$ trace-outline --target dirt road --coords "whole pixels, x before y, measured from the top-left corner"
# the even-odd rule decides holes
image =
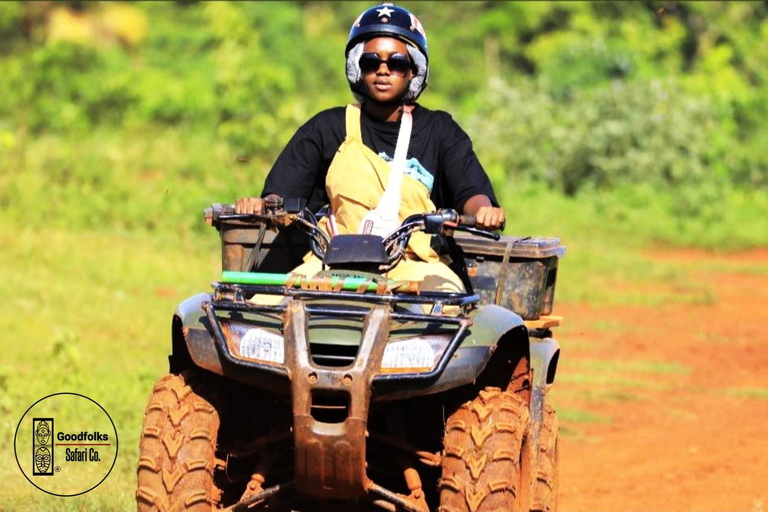
[[[575,322],[558,334],[563,348],[559,380],[552,402],[562,412],[566,431],[561,441],[561,474],[560,507],[561,511],[768,511],[768,250],[726,256],[694,251],[680,251],[648,254],[648,258],[684,268],[688,277],[699,286],[701,299],[652,306],[611,306],[592,309],[578,304],[561,304],[558,313]]]

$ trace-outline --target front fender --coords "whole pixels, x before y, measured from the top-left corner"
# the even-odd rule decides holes
[[[200,293],[185,300],[178,305],[174,314],[172,329],[172,354],[170,358],[170,372],[175,373],[183,370],[185,365],[192,364],[220,375],[224,375],[221,357],[217,350],[209,328],[206,315],[202,308],[202,303],[211,300],[211,294],[205,293]]]
[[[474,316],[474,322],[470,334],[462,345],[462,348],[469,345],[476,346],[494,347],[504,335],[512,330],[520,327],[524,327],[524,321],[519,315],[505,308],[495,305],[487,305],[479,308]]]
[[[233,380],[280,394],[287,394],[289,391],[287,371],[281,370],[276,372],[254,371],[256,363],[245,361],[234,361],[221,352],[219,345],[214,338],[214,332],[202,304],[211,300],[213,295],[206,293],[200,293],[180,303],[175,312],[172,329],[173,351],[170,358],[171,373],[177,373],[191,366],[196,366]]]

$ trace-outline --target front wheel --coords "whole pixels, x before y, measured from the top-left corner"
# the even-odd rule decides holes
[[[219,424],[219,415],[205,389],[201,379],[196,379],[196,374],[186,372],[181,375],[166,375],[157,382],[150,396],[144,418],[140,444],[140,456],[138,466],[137,508],[139,512],[211,512],[216,505],[220,495],[213,482],[216,443]]]
[[[527,404],[518,395],[495,388],[486,388],[474,399],[462,405],[446,422],[442,476],[440,480],[440,512],[528,511],[530,502],[530,473],[532,453],[528,443],[530,416]]]

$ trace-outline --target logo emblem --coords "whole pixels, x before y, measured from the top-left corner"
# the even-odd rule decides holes
[[[395,11],[386,6],[380,9],[377,9],[377,11],[379,18],[384,17],[391,17],[392,13],[396,12]]]
[[[75,393],[56,393],[40,399],[29,407],[18,423],[14,439],[14,450],[16,461],[23,476],[35,487],[41,491],[54,496],[77,496],[88,492],[103,482],[109,475],[115,464],[118,450],[118,437],[114,423],[105,409],[91,398]]]
[[[51,467],[52,457],[51,453],[47,447],[41,446],[36,449],[34,457],[34,463],[36,471],[33,474],[37,476],[46,475],[52,475]]]
[[[33,430],[32,434],[33,448],[33,476],[53,476],[53,418],[33,418]]]

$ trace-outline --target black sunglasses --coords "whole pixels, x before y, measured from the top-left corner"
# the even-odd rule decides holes
[[[389,56],[389,59],[385,60],[381,59],[377,53],[362,53],[359,63],[361,71],[366,74],[373,73],[378,71],[382,63],[386,64],[390,72],[395,75],[402,76],[406,76],[411,68],[411,62],[405,55],[396,53]]]

